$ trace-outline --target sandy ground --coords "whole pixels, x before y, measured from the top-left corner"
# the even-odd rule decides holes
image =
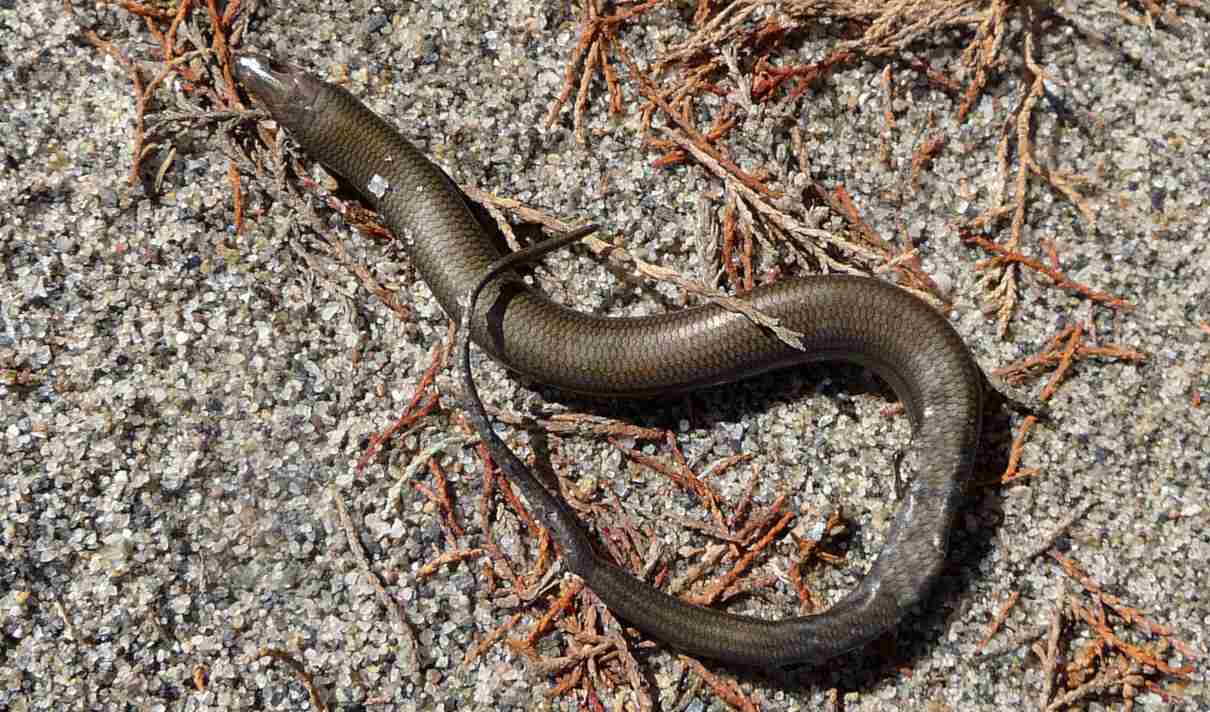
[[[472,449],[448,441],[442,461],[464,535],[451,542],[437,509],[407,479],[432,484],[431,474],[406,470],[424,448],[459,437],[457,391],[447,371],[436,382],[444,404],[359,473],[353,467],[370,439],[403,411],[447,322],[399,248],[360,237],[335,217],[329,223],[414,314],[404,322],[337,264],[269,178],[244,174],[250,210],[245,234],[235,235],[221,124],[183,129],[160,193],[128,183],[134,105],[125,71],[84,42],[57,2],[0,3],[0,556],[0,709],[306,709],[306,688],[284,664],[255,658],[261,648],[283,649],[302,662],[335,707],[412,710],[577,708],[580,697],[547,698],[556,681],[501,644],[462,667],[467,651],[517,612],[519,638],[542,612],[492,588],[477,557],[418,580],[417,569],[447,549],[480,546],[481,466]],[[1069,276],[1136,305],[1118,314],[1029,274],[1020,279],[1020,303],[1005,339],[979,307],[976,263],[987,255],[961,243],[953,226],[987,208],[998,183],[995,153],[1002,118],[1018,101],[1020,75],[1012,58],[964,124],[954,124],[957,101],[901,64],[890,165],[881,160],[883,64],[861,63],[832,75],[792,106],[741,116],[729,146],[740,165],[798,170],[787,149],[790,127],[803,131],[812,179],[848,189],[866,220],[886,238],[916,240],[925,269],[951,291],[954,323],[989,371],[1035,352],[1066,325],[1084,321],[1099,342],[1147,352],[1144,364],[1096,358],[1077,362],[1021,456],[1037,477],[976,491],[959,522],[945,579],[929,605],[892,636],[787,688],[747,674],[734,679],[761,709],[999,709],[1038,706],[1043,668],[1023,644],[992,660],[974,654],[990,620],[1012,590],[1021,594],[993,648],[1048,622],[1064,574],[1049,558],[1017,561],[1080,506],[1092,506],[1057,543],[1110,591],[1202,652],[1209,636],[1210,405],[1194,404],[1210,387],[1210,250],[1207,246],[1210,185],[1210,18],[1189,10],[1153,29],[1124,22],[1110,3],[1057,3],[1062,17],[1039,45],[1039,61],[1053,79],[1035,111],[1039,158],[1046,165],[1095,177],[1095,225],[1043,183],[1032,181],[1024,251],[1041,256],[1040,240],[1053,241]],[[549,130],[540,121],[557,95],[577,25],[562,3],[325,3],[310,0],[259,12],[246,43],[337,78],[406,131],[459,181],[540,207],[569,221],[592,220],[640,256],[700,276],[694,240],[699,196],[719,187],[698,168],[656,169],[639,141],[636,112],[610,120],[598,87],[589,116],[590,149],[576,146],[568,112]],[[850,588],[873,557],[893,506],[889,469],[908,427],[856,368],[798,369],[670,403],[591,405],[518,383],[494,364],[478,362],[485,396],[493,405],[531,415],[581,409],[671,431],[696,468],[741,451],[754,460],[711,481],[727,502],[737,502],[756,468],[758,505],[786,492],[803,534],[829,506],[842,505],[851,522],[844,563],[812,568],[806,581],[826,601]],[[657,535],[675,575],[707,540],[676,518],[705,519],[698,500],[627,460],[603,438],[510,433],[521,452],[538,442],[553,466],[612,512],[614,498],[640,530]],[[683,302],[674,290],[622,283],[584,249],[552,259],[543,286],[565,303],[616,314],[655,313]],[[674,654],[640,649],[641,688],[658,709],[724,709]],[[623,35],[642,62],[685,35],[684,9],[657,11]],[[87,16],[101,34],[138,55],[151,56],[142,22],[110,6]],[[371,563],[420,644],[416,655],[348,544],[337,501],[346,505]],[[531,538],[496,498],[494,537],[523,572],[534,555]],[[783,580],[730,608],[775,618],[798,610],[793,587]],[[1210,708],[1203,663],[1188,679],[1153,677],[1183,695],[1185,708]],[[912,152],[935,126],[950,142],[912,187]],[[783,538],[756,573],[783,577],[796,557],[792,540]],[[917,51],[942,71],[955,63],[962,41],[952,37]],[[635,709],[643,698],[596,681],[605,709]],[[817,61],[832,40],[823,32],[801,38],[802,61]],[[1066,625],[1064,651],[1082,650],[1093,635],[1087,625]],[[189,108],[169,85],[158,96],[162,113]],[[561,633],[539,644],[543,655],[561,655],[568,641]],[[1164,707],[1162,696],[1142,688],[1135,703]],[[1120,707],[1120,688],[1092,704]],[[1174,667],[1192,662],[1172,649],[1163,655]],[[1003,437],[987,458],[1004,460]]]

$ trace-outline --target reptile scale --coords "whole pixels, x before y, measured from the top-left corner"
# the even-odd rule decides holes
[[[235,63],[237,79],[306,152],[352,185],[409,248],[415,267],[449,317],[464,324],[462,333],[511,370],[566,391],[594,396],[661,396],[734,381],[777,368],[818,361],[849,361],[872,369],[888,382],[905,405],[914,433],[900,468],[908,481],[878,557],[857,587],[821,614],[771,621],[690,605],[637,579],[598,554],[573,512],[545,488],[496,436],[484,418],[469,373],[463,343],[462,373],[472,418],[496,460],[522,490],[539,520],[551,531],[567,569],[581,577],[614,614],[651,637],[689,654],[778,673],[819,664],[893,629],[910,608],[924,599],[944,564],[953,518],[971,474],[981,429],[984,377],[964,342],[944,316],[911,293],[875,278],[831,274],[788,280],[755,289],[744,297],[756,308],[804,336],[804,350],[794,349],[742,316],[712,304],[639,319],[599,317],[560,306],[525,284],[506,268],[535,255],[505,258],[472,214],[464,198],[446,174],[351,94],[297,67],[252,54],[240,54]]]

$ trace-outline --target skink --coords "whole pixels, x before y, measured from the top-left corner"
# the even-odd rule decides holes
[[[850,361],[871,368],[890,384],[904,404],[913,426],[913,439],[901,466],[908,482],[878,558],[856,588],[821,614],[771,621],[690,605],[636,579],[598,554],[574,515],[496,438],[493,448],[555,539],[565,562],[620,617],[646,634],[687,653],[735,664],[778,671],[816,665],[893,629],[909,608],[923,600],[943,567],[955,512],[971,473],[981,427],[984,377],[966,345],[945,317],[911,293],[874,278],[828,275],[786,280],[754,290],[745,297],[758,309],[804,335],[805,351],[792,348],[738,314],[710,305],[650,317],[614,318],[590,315],[556,304],[509,273],[486,281],[487,270],[503,257],[446,174],[350,93],[297,67],[245,53],[235,61],[238,80],[306,152],[352,185],[408,247],[417,270],[450,318],[466,322],[470,339],[505,366],[530,378],[570,392],[606,397],[666,395],[738,380],[773,369],[817,361]],[[464,317],[461,300],[481,286],[476,309]]]

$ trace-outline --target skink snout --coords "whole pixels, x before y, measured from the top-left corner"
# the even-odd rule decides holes
[[[237,80],[255,97],[260,98],[265,95],[288,94],[290,83],[288,79],[289,68],[278,64],[263,55],[251,53],[242,53],[235,56],[234,69]]]
[[[249,94],[280,122],[284,118],[307,113],[318,92],[314,85],[320,83],[302,69],[290,64],[273,60],[264,55],[241,51],[235,55],[234,70],[236,78]]]

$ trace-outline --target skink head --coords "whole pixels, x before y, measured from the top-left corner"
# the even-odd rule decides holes
[[[301,68],[287,63],[273,61],[266,56],[252,53],[238,53],[234,65],[235,76],[253,98],[267,110],[280,123],[285,123],[289,129],[298,118],[308,115],[322,87],[322,82]]]

